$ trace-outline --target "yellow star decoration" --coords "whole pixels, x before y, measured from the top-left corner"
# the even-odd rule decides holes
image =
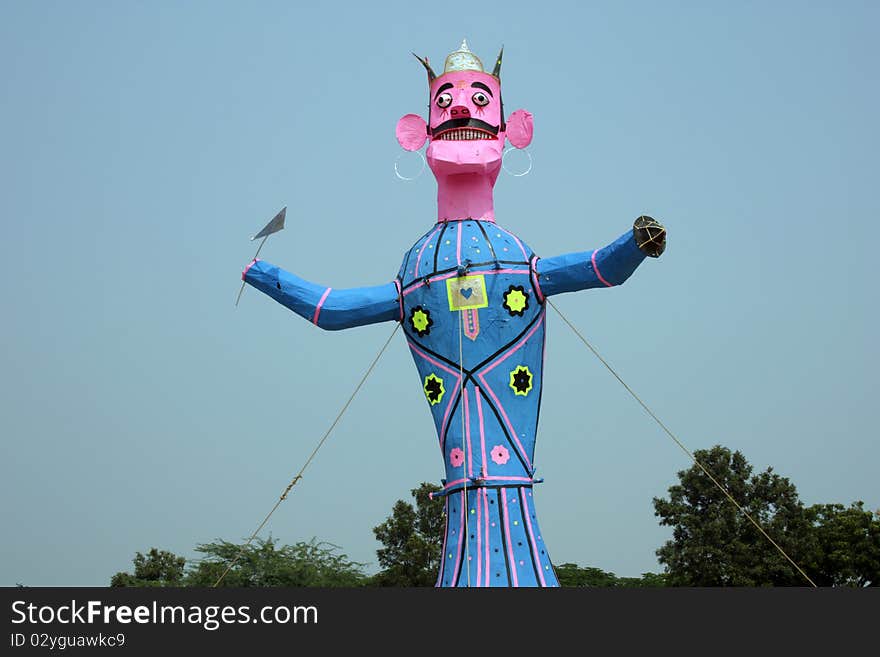
[[[432,405],[439,404],[445,394],[445,390],[442,379],[432,373],[425,377],[424,387],[424,391],[429,402]]]
[[[429,319],[427,315],[423,310],[419,309],[420,310],[416,310],[412,317],[412,324],[416,331],[423,333],[428,327],[428,323]]]
[[[513,289],[507,296],[506,303],[512,313],[520,313],[527,307],[527,298],[521,290]]]
[[[527,396],[532,389],[533,376],[528,367],[520,365],[516,367],[510,374],[510,379],[509,386],[517,396]]]

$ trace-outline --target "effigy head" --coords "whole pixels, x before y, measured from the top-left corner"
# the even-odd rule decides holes
[[[499,53],[492,74],[486,73],[479,58],[469,50],[465,40],[461,47],[446,58],[443,74],[437,76],[426,58],[418,58],[427,71],[429,86],[429,112],[428,121],[415,114],[407,114],[399,120],[396,132],[398,141],[405,150],[416,151],[428,140],[426,158],[435,176],[469,173],[484,173],[494,181],[500,171],[505,139],[518,148],[525,148],[532,141],[532,115],[524,110],[517,110],[505,122],[500,84],[500,76],[503,48]]]

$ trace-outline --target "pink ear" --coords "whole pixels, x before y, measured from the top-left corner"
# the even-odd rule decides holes
[[[508,139],[512,145],[519,149],[525,148],[531,143],[533,135],[533,116],[530,112],[521,109],[515,111],[508,117],[506,134]]]
[[[408,151],[415,151],[422,147],[427,137],[427,128],[426,123],[421,116],[414,114],[407,114],[398,121],[396,128],[396,136],[398,141],[403,148]]]

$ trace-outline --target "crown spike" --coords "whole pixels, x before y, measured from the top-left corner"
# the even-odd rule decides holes
[[[497,57],[494,69],[492,73],[493,76],[500,80],[500,74],[504,47],[502,46]]]
[[[413,56],[417,58],[421,62],[427,71],[428,81],[430,85],[436,77],[436,75],[428,62],[428,57],[421,58],[413,52]]]

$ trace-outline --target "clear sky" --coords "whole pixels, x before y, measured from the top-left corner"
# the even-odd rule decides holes
[[[670,245],[661,260],[646,262],[623,287],[558,296],[555,302],[691,450],[722,444],[792,480],[805,503],[880,504],[877,473],[880,451],[874,398],[878,389],[876,259],[880,198],[876,40],[880,6],[872,2],[579,2],[427,3],[15,2],[0,2],[0,201],[3,317],[0,392],[0,585],[102,585],[153,545],[193,558],[196,543],[247,538],[316,445],[394,325],[325,333],[250,288],[235,309],[241,271],[256,250],[249,238],[286,204],[287,229],[270,238],[260,256],[318,283],[340,287],[385,283],[394,278],[405,250],[435,222],[436,185],[429,171],[411,183],[394,177],[396,119],[426,110],[426,75],[411,50],[439,64],[463,39],[488,63],[504,44],[503,85],[507,112],[523,107],[534,114],[533,171],[522,179],[502,174],[496,188],[496,217],[543,256],[604,246],[646,212],[667,224]],[[550,310],[546,378],[536,456],[538,517],[552,558],[632,576],[661,569],[654,552],[670,534],[653,516],[652,496],[664,496],[689,461]],[[430,413],[402,335],[398,335],[338,427],[266,530],[285,544],[317,537],[376,569],[374,527],[421,481],[437,482],[444,475]]]

